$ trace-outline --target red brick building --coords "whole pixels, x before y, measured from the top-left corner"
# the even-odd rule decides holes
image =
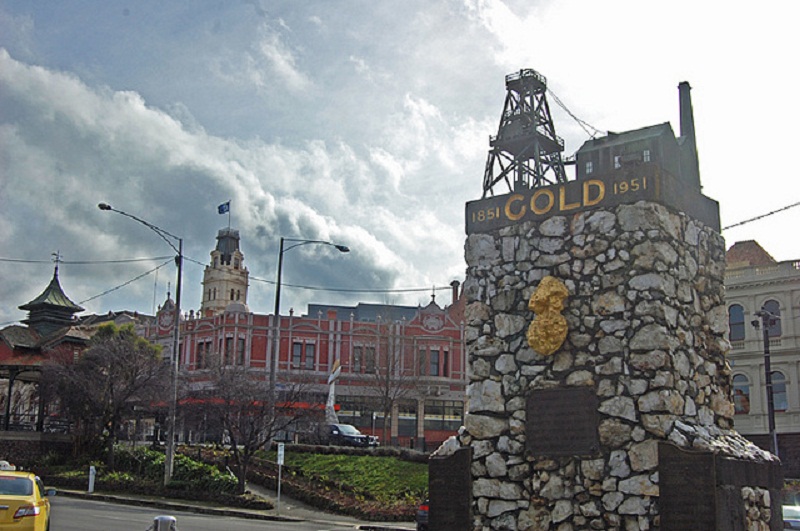
[[[431,449],[456,432],[462,423],[467,379],[463,324],[464,306],[457,281],[452,283],[452,303],[443,309],[433,299],[426,307],[362,304],[350,307],[343,306],[311,305],[307,316],[282,315],[276,328],[275,316],[250,311],[246,304],[247,272],[239,245],[238,231],[221,230],[205,271],[201,312],[190,312],[181,320],[180,369],[192,382],[192,389],[208,394],[209,367],[213,362],[246,367],[255,378],[268,379],[273,341],[277,330],[279,349],[276,378],[279,384],[301,381],[310,388],[320,404],[324,404],[328,391],[327,379],[337,360],[341,366],[341,375],[335,385],[339,422],[353,424],[365,433],[378,435],[382,443]],[[169,299],[160,310],[154,323],[144,330],[145,337],[163,345],[165,354],[171,357],[172,331],[170,313],[175,305]],[[199,441],[207,437],[200,427],[183,418],[182,435],[184,440]],[[219,303],[222,297],[229,300],[226,306]]]

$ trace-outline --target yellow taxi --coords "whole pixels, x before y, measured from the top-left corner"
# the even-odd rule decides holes
[[[46,490],[41,480],[35,474],[25,471],[17,471],[14,466],[5,461],[0,461],[0,530],[31,531],[50,531],[50,503],[48,496],[56,494],[54,489]]]

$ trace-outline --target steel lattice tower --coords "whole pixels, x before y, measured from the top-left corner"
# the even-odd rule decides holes
[[[546,98],[546,78],[532,69],[524,69],[505,77],[507,93],[497,135],[490,138],[490,148],[485,170],[483,189],[483,197],[490,193],[494,195],[493,187],[501,180],[505,181],[511,191],[528,189],[567,181],[561,154],[564,149],[564,140],[557,136]]]

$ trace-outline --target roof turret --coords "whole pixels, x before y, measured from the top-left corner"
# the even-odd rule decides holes
[[[21,321],[27,324],[43,335],[50,333],[59,328],[73,324],[73,314],[85,310],[71,301],[66,295],[60,285],[58,274],[58,263],[56,263],[52,280],[44,291],[34,299],[26,304],[18,307],[19,309],[29,311],[28,319]]]

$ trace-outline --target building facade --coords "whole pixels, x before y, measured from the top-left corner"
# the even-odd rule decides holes
[[[725,279],[731,348],[729,358],[733,376],[733,390],[735,410],[735,426],[738,431],[765,449],[770,446],[765,359],[765,345],[769,352],[775,427],[779,455],[787,478],[800,478],[800,322],[800,260],[778,262],[753,240],[735,243],[727,252],[727,267]],[[767,329],[766,345],[760,317],[755,314],[763,309],[778,318]]]
[[[219,365],[245,367],[253,378],[268,380],[273,350],[277,339],[278,351],[276,379],[279,386],[303,382],[320,407],[325,403],[328,390],[328,378],[337,366],[342,368],[334,390],[339,422],[356,425],[362,432],[378,436],[383,443],[430,450],[457,431],[463,421],[467,377],[463,319],[464,309],[457,281],[451,284],[452,303],[443,308],[433,299],[425,307],[367,304],[354,306],[310,305],[307,315],[271,315],[251,312],[246,302],[247,270],[239,246],[238,231],[222,230],[204,277],[202,310],[185,314],[181,322],[179,354],[180,371],[190,383],[189,393],[209,395],[208,385],[213,367]],[[172,320],[157,316],[143,331],[145,337],[163,346],[165,355],[171,358]],[[190,441],[202,441],[214,436],[185,418],[181,438]],[[168,299],[158,312],[169,312],[174,303]]]

